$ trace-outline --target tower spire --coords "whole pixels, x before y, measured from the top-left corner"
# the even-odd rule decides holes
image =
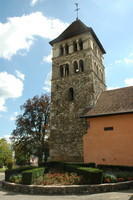
[[[75,3],[76,7],[75,12],[76,10],[77,14],[76,20],[78,20],[78,15],[79,9],[80,11],[79,4],[77,3]]]

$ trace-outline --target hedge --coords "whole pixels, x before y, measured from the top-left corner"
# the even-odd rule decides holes
[[[8,168],[5,172],[5,181],[10,181],[10,177],[13,175],[21,174],[22,171],[35,168],[37,167],[29,166],[25,166],[27,167],[21,167],[9,170]]]
[[[48,168],[62,168],[64,170],[68,167],[73,165],[73,166],[77,167],[75,166],[79,167],[77,166],[84,167],[89,167],[96,168],[96,164],[94,163],[89,163],[75,162],[66,162],[56,161],[53,161],[45,163],[42,165]]]
[[[79,167],[80,166],[76,167],[74,165],[70,165],[72,166],[69,166],[68,171],[74,172],[81,176],[82,178],[82,184],[101,184],[103,179],[103,170],[95,168]]]
[[[105,170],[117,170],[120,171],[118,170],[123,171],[133,171],[133,166],[129,166],[115,165],[106,165],[100,164],[96,166],[99,168]]]
[[[43,177],[45,168],[37,168],[35,169],[27,170],[22,172],[22,184],[26,185],[37,184],[41,184],[42,180],[43,182]]]
[[[10,182],[16,183],[17,184],[21,184],[22,182],[22,174],[18,174],[10,176],[9,181]]]

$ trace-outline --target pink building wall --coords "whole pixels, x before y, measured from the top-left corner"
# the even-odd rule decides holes
[[[85,163],[90,162],[94,162],[97,164],[105,164],[118,165],[122,165],[133,166],[133,114],[124,114],[122,115],[106,116],[102,117],[90,118],[88,119],[88,123],[90,126],[86,135],[85,134],[83,138],[84,150],[84,161]],[[105,127],[113,127],[113,130],[104,130]]]

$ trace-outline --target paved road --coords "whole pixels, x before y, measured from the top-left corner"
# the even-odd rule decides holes
[[[133,200],[131,197],[132,194],[133,196],[133,190],[131,191],[116,192],[106,193],[99,194],[87,195],[81,195],[75,196],[77,195],[67,196],[48,196],[32,195],[26,195],[20,194],[4,191],[0,191],[0,199],[3,200]]]
[[[36,195],[29,195],[21,194],[5,191],[2,190],[0,185],[0,200],[133,200],[133,190],[123,191],[119,192],[101,193],[102,194],[85,195],[78,195],[61,196],[54,196]],[[0,172],[0,179],[1,181],[4,177],[4,174],[1,174]]]

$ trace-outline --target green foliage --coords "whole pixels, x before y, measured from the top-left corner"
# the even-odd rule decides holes
[[[5,170],[5,181],[9,181],[11,176],[14,175],[23,173],[22,172],[22,171],[35,168],[36,167],[31,166],[27,166],[25,167],[21,167],[13,169],[8,170],[10,169]]]
[[[116,179],[123,178],[125,180],[130,180],[131,179],[132,181],[133,177],[133,171],[114,171],[113,174],[118,178]]]
[[[7,165],[9,162],[9,160],[12,161],[12,152],[11,145],[3,138],[4,139],[0,139],[0,167],[7,166]]]
[[[38,184],[42,183],[43,180],[44,168],[38,168],[34,169],[28,170],[22,172],[22,184],[29,185],[34,184]]]
[[[13,168],[13,161],[12,160],[8,160],[7,163],[7,167],[9,170]]]
[[[96,164],[94,163],[89,163],[77,162],[73,163],[75,162],[70,162],[65,164],[70,165],[71,165],[83,167],[89,167],[96,168]]]
[[[80,167],[76,169],[77,172],[80,176],[81,174],[83,178],[82,181],[83,184],[98,184],[102,183],[103,177],[103,171],[99,169],[95,168]]]
[[[4,167],[2,168],[0,168],[0,172],[5,172],[6,168]]]
[[[106,183],[113,183],[117,182],[117,178],[114,174],[108,173],[105,172],[103,175],[103,182]]]
[[[9,181],[10,182],[16,183],[17,184],[21,184],[22,182],[22,174],[18,174],[10,176]]]
[[[40,96],[42,97],[36,96],[27,100],[21,107],[23,114],[22,114],[17,117],[16,124],[16,128],[12,133],[12,137],[11,137],[16,157],[18,163],[20,163],[27,159],[30,155],[34,155],[39,157],[39,163],[43,163],[42,162],[47,160],[48,154],[48,146],[47,141],[49,124],[50,106],[50,100],[49,96],[45,95]],[[26,155],[25,157],[23,156]]]
[[[97,165],[97,167],[106,171],[108,170],[113,171],[133,171],[133,167],[132,166],[128,166],[114,165],[106,165],[101,164]]]
[[[16,154],[15,155],[16,165],[23,166],[28,165],[30,162],[30,157],[29,153],[26,153],[22,150],[18,148],[16,147],[18,146],[14,147]]]
[[[82,183],[85,184],[95,184],[102,183],[103,173],[103,171],[99,169],[95,168],[81,167],[77,164],[75,163],[71,163],[55,162],[49,162],[51,163],[47,163],[48,168],[47,171],[49,171],[49,169],[54,168],[54,169],[58,169],[58,171],[59,171],[63,170],[62,171],[71,173],[75,173],[82,177]]]

